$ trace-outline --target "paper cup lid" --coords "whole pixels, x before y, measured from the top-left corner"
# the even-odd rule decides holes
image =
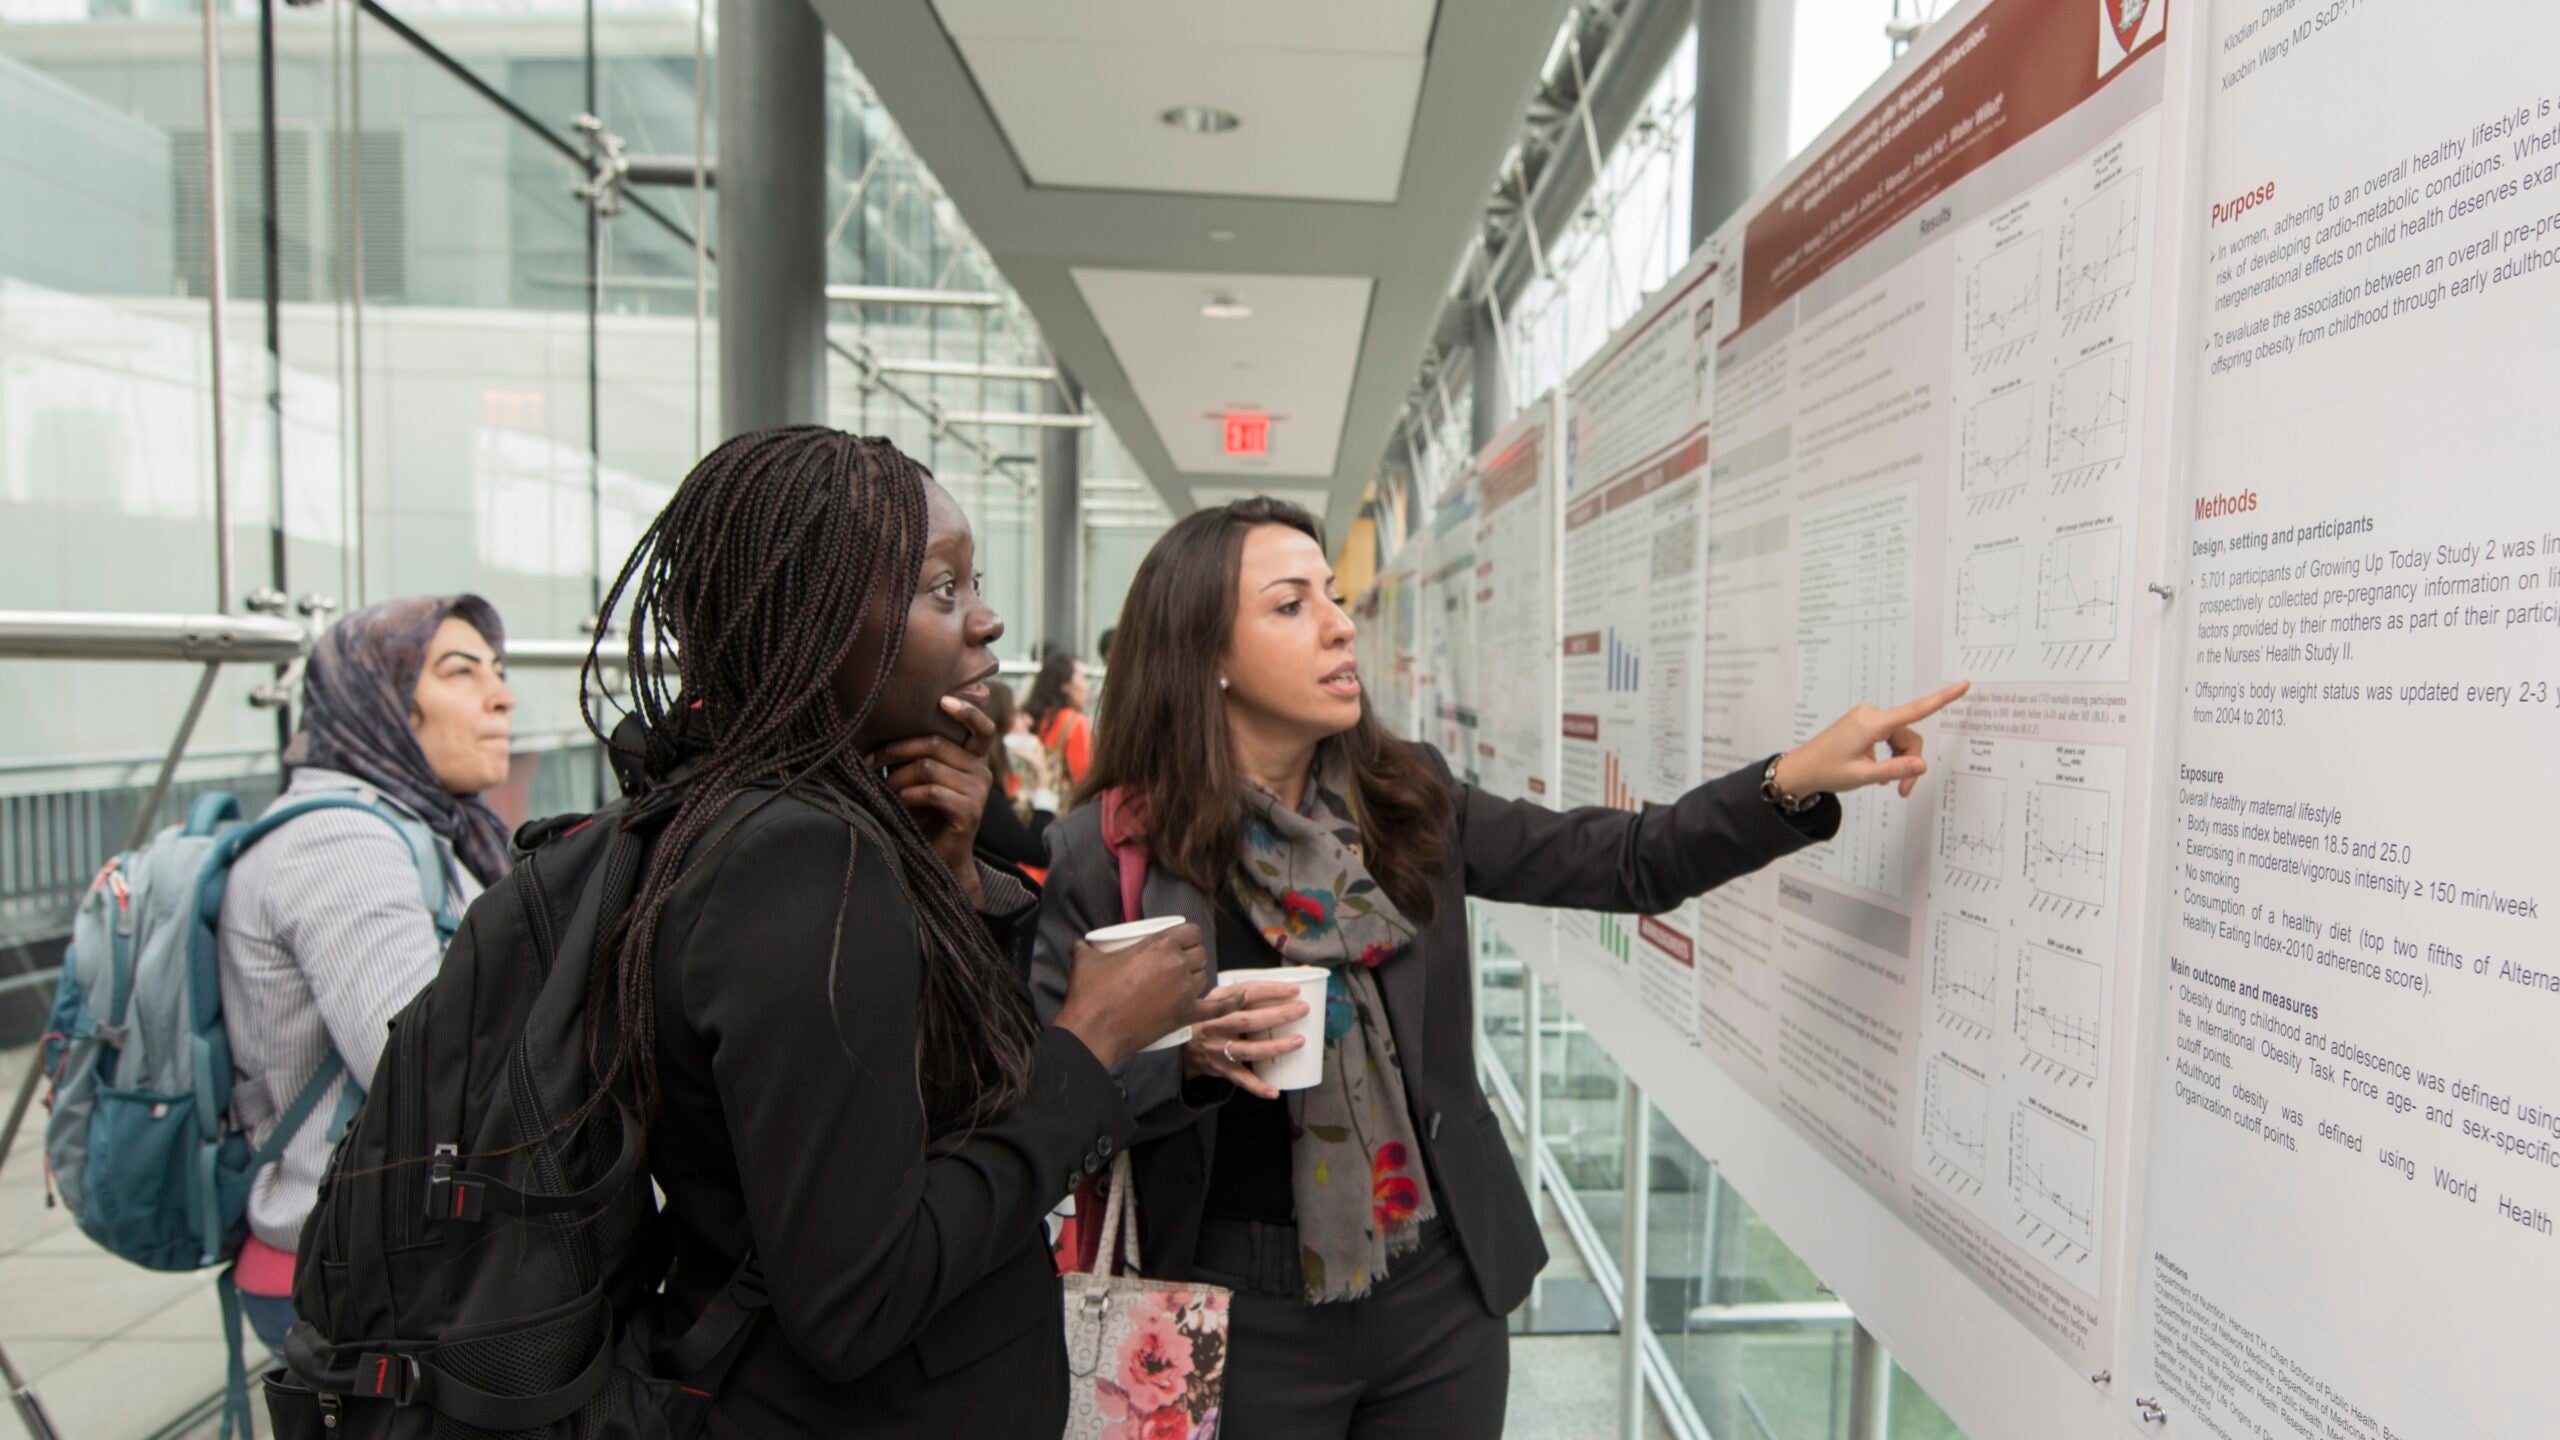
[[[1330,972],[1326,967],[1301,965],[1237,970],[1221,970],[1217,978],[1219,984],[1240,983],[1303,983],[1318,979],[1329,978]]]
[[[1140,940],[1188,923],[1184,916],[1176,915],[1144,918],[1090,931],[1083,938],[1089,943],[1104,945]]]

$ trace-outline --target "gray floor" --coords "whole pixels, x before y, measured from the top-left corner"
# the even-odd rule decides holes
[[[224,1356],[211,1274],[159,1275],[116,1260],[81,1236],[62,1209],[47,1207],[40,1146],[43,1113],[39,1104],[0,1173],[0,1346],[39,1396],[64,1440],[143,1440],[159,1434],[221,1386]],[[1618,1340],[1608,1333],[1514,1337],[1508,1435],[1528,1440],[1615,1440],[1619,1433],[1615,1401]],[[1583,1272],[1570,1240],[1549,1215],[1548,1244],[1556,1259],[1543,1283],[1555,1291],[1552,1309],[1570,1312]],[[14,1092],[32,1051],[0,1052],[0,1108]],[[0,1440],[16,1440],[15,1417],[0,1409]],[[1658,1417],[1651,1417],[1646,1435],[1670,1440]],[[211,1438],[216,1427],[209,1421],[187,1433]]]

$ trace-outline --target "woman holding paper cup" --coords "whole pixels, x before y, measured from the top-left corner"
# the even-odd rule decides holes
[[[1458,783],[1435,750],[1391,738],[1370,714],[1353,660],[1352,635],[1313,517],[1287,504],[1256,498],[1188,516],[1155,544],[1132,585],[1085,803],[1046,832],[1051,861],[1032,978],[1044,1012],[1061,1005],[1083,934],[1124,917],[1123,863],[1144,854],[1143,915],[1188,918],[1208,940],[1216,999],[1239,1008],[1196,1022],[1178,1053],[1137,1055],[1117,1070],[1138,1122],[1133,1164],[1147,1273],[1234,1288],[1221,1437],[1494,1437],[1502,1428],[1508,1370],[1505,1321],[1547,1259],[1535,1217],[1475,1070],[1466,899],[1655,914],[1835,832],[1839,790],[1894,783],[1906,796],[1927,768],[1915,724],[1964,693],[1962,684],[1893,710],[1860,706],[1802,746],[1640,813],[1598,808],[1560,812]]]
[[[1041,1219],[1136,1130],[1110,1069],[1169,1031],[1222,1012],[1202,1002],[1206,953],[1182,930],[1084,958],[1064,1006],[1036,1015],[1021,981],[1034,895],[975,851],[991,790],[989,694],[1003,624],[981,593],[968,519],[928,472],[886,440],[795,426],[725,441],[688,475],[626,563],[607,601],[637,657],[673,651],[674,667],[633,662],[631,707],[611,741],[656,831],[612,960],[591,977],[604,1088],[644,1118],[674,1267],[665,1289],[672,1335],[721,1302],[751,1256],[768,1299],[707,1406],[711,1436],[1058,1436],[1070,1411],[1060,1292]],[[614,699],[590,689],[590,721],[603,736]]]

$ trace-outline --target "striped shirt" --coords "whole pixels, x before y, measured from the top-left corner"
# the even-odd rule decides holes
[[[387,1040],[387,1023],[436,973],[442,953],[407,840],[381,818],[334,809],[292,820],[246,851],[232,870],[218,925],[220,986],[233,1061],[232,1113],[254,1147],[266,1143],[283,1111],[317,1071],[334,1045],[351,1077],[334,1085],[273,1166],[253,1177],[248,1205],[251,1230],[265,1243],[292,1253],[330,1153],[327,1122],[347,1084],[370,1082]],[[372,802],[409,814],[407,809],[346,773],[308,767],[297,770],[271,810],[328,791],[356,790]],[[482,889],[439,836],[436,842],[446,869],[449,903],[457,913]]]

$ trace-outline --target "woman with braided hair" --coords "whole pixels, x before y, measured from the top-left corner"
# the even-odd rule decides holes
[[[1205,958],[1191,930],[1116,954],[1080,954],[1076,985],[1044,1028],[1023,985],[1034,897],[1016,878],[973,857],[995,729],[982,710],[1002,623],[980,596],[967,520],[923,468],[884,440],[794,427],[733,438],[703,459],[640,541],[606,605],[627,620],[634,696],[620,742],[644,789],[681,791],[638,884],[617,954],[593,979],[599,1076],[651,1121],[651,1160],[676,1254],[668,1293],[687,1316],[700,1313],[752,1251],[772,1303],[712,1404],[711,1436],[1056,1436],[1066,1416],[1066,1359],[1042,1217],[1135,1132],[1109,1068],[1176,1026],[1222,1012],[1200,1003]],[[672,649],[673,675],[645,662]]]

